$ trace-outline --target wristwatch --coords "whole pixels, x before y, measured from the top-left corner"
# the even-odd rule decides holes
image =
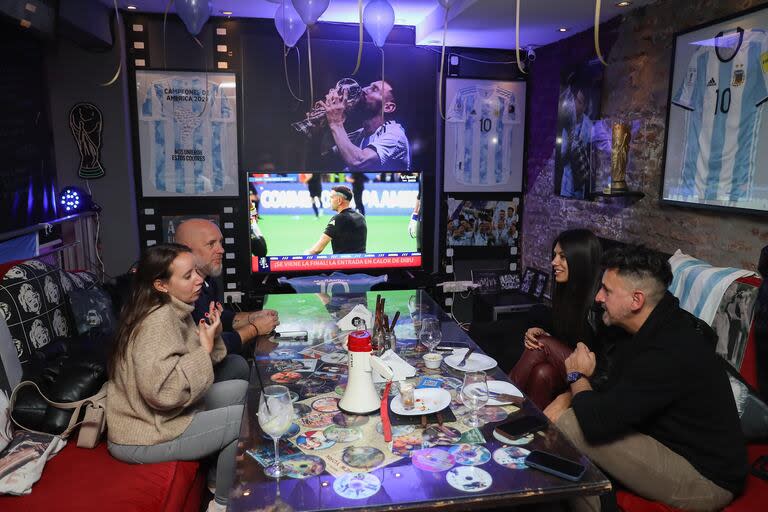
[[[581,378],[584,377],[584,374],[580,372],[576,371],[572,372],[567,373],[567,382],[568,384],[572,384]]]

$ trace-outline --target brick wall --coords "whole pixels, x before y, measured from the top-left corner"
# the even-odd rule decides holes
[[[631,162],[627,177],[629,188],[646,193],[642,200],[621,198],[590,201],[559,198],[553,192],[555,126],[561,67],[595,57],[592,29],[564,40],[536,50],[537,58],[531,69],[530,86],[527,180],[523,220],[523,265],[549,269],[551,242],[561,230],[586,226],[600,236],[627,242],[642,242],[650,247],[670,253],[678,249],[717,265],[755,269],[761,248],[768,243],[768,219],[763,217],[686,209],[658,204],[664,146],[669,77],[674,33],[704,23],[729,15],[766,2],[751,0],[663,0],[601,25],[601,49],[607,60],[602,99],[602,117],[613,118],[623,116],[642,120],[641,129],[631,142]]]

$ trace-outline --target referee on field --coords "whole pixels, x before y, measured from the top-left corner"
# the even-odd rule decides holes
[[[330,241],[332,245],[332,253],[337,254],[366,253],[367,227],[365,217],[350,207],[350,203],[353,198],[352,190],[345,186],[337,186],[332,188],[332,192],[330,197],[331,207],[337,213],[328,223],[324,232],[314,246],[305,252],[305,254],[318,254],[322,252]]]

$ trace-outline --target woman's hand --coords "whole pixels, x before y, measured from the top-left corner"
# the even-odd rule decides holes
[[[223,311],[223,307],[219,304],[212,301],[209,306],[209,311],[205,314],[205,318],[200,320],[199,329],[200,342],[202,347],[210,354],[213,349],[216,337],[220,336],[222,331],[221,318],[221,312]]]
[[[531,350],[542,350],[544,345],[536,339],[541,335],[545,335],[549,336],[549,334],[540,327],[532,327],[527,330],[524,337],[524,344],[526,349]]]

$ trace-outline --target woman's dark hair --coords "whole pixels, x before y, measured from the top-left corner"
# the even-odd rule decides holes
[[[558,283],[553,280],[553,335],[567,343],[573,344],[591,337],[587,320],[588,314],[600,285],[602,272],[601,264],[602,250],[599,240],[589,229],[575,229],[562,232],[554,241],[552,245],[553,255],[555,247],[558,243],[564,253],[568,268],[568,282]]]
[[[144,251],[138,263],[133,279],[129,296],[121,311],[119,323],[109,360],[109,374],[113,375],[119,364],[126,356],[129,343],[134,332],[140,324],[151,312],[170,301],[169,294],[158,292],[153,285],[156,279],[166,280],[171,277],[171,265],[178,255],[182,253],[192,253],[191,249],[184,245],[175,243],[169,243],[150,247]]]

